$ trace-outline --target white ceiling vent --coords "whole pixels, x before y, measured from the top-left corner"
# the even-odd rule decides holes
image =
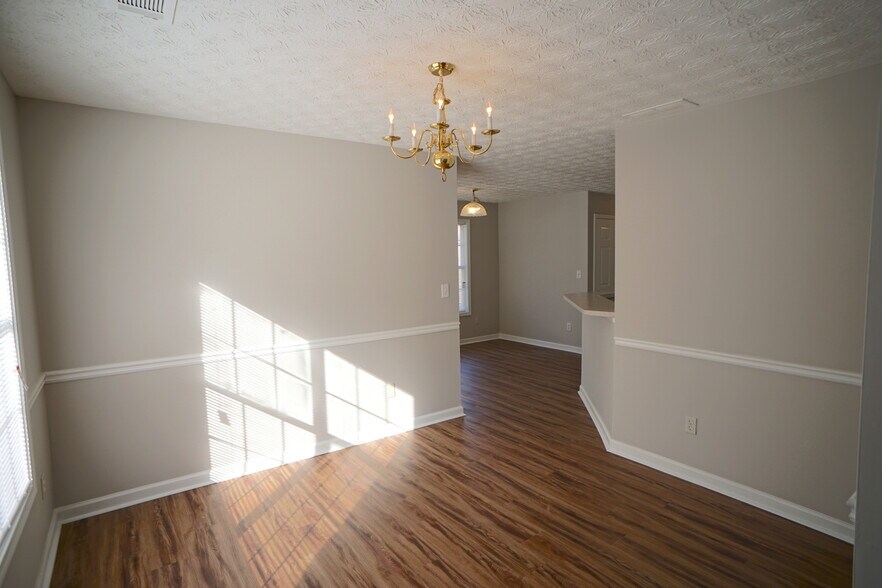
[[[113,0],[116,6],[120,9],[132,12],[158,20],[172,22],[174,18],[177,0]]]
[[[666,113],[699,106],[696,102],[683,98],[642,109],[622,115],[625,118],[637,118],[655,114]]]

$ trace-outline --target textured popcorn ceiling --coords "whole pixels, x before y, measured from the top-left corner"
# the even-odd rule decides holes
[[[579,2],[430,0],[179,0],[175,23],[162,23],[116,9],[114,0],[0,0],[0,66],[17,94],[102,107],[378,144],[387,130],[386,112],[394,107],[401,132],[412,120],[424,125],[433,120],[431,93],[435,79],[427,73],[426,64],[439,59],[455,63],[459,69],[448,81],[450,122],[464,127],[474,119],[483,126],[482,103],[489,97],[495,105],[494,125],[502,129],[490,154],[471,167],[460,167],[459,190],[466,195],[472,185],[486,189],[480,195],[489,200],[507,200],[537,192],[614,189],[614,129],[624,113],[685,97],[705,106],[821,78],[882,61],[882,3],[878,0],[612,0]]]

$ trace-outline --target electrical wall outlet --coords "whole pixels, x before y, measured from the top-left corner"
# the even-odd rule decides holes
[[[571,332],[572,330],[572,324],[571,322],[567,322],[566,325],[566,330],[567,332]]]
[[[697,417],[687,416],[686,418],[685,429],[686,433],[693,435],[697,435]]]

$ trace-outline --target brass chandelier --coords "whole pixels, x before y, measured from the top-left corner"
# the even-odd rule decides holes
[[[444,62],[435,62],[428,67],[431,74],[440,78],[434,90],[433,101],[437,110],[436,121],[430,124],[430,129],[417,130],[415,123],[411,129],[411,146],[406,154],[399,153],[393,144],[402,138],[395,135],[394,113],[390,112],[388,116],[390,126],[388,135],[383,137],[384,141],[388,141],[393,154],[402,159],[412,159],[422,166],[426,166],[431,161],[434,167],[440,170],[442,181],[446,181],[446,171],[455,165],[457,158],[464,164],[469,164],[477,157],[488,152],[492,146],[493,136],[501,131],[492,127],[492,105],[486,105],[487,120],[486,128],[480,132],[489,138],[486,148],[477,144],[477,124],[473,122],[470,127],[471,140],[467,142],[465,130],[455,128],[451,128],[447,121],[446,108],[452,101],[445,96],[444,77],[451,74],[455,69],[453,64]],[[423,151],[427,152],[425,159],[415,157]],[[463,145],[470,156],[464,156],[462,152]],[[422,143],[428,134],[428,138],[424,148]]]

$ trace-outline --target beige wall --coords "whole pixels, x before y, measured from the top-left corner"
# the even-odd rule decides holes
[[[4,78],[0,74],[0,135],[2,154],[2,165],[0,169],[9,215],[8,219],[14,270],[15,288],[14,292],[20,338],[19,345],[27,383],[33,393],[42,370],[40,359],[29,244],[25,207],[25,188],[22,172],[15,98]],[[51,515],[54,506],[45,396],[41,394],[29,410],[29,425],[35,483],[39,489],[41,476],[45,476],[47,492],[44,497],[38,493],[17,543],[15,550],[9,553],[1,568],[5,573],[0,579],[5,587],[32,586],[36,580]]]
[[[593,240],[594,214],[611,215],[615,215],[615,194],[590,191],[588,197],[587,241],[588,243],[587,266],[588,267],[586,284],[588,291],[593,291],[593,269],[594,245]]]
[[[615,351],[614,338],[615,326],[611,317],[583,316],[581,328],[582,332],[581,381],[586,393],[597,411],[600,418],[608,429],[609,434],[612,435],[614,396],[614,371]]]
[[[882,364],[879,360],[882,355],[882,125],[877,134],[876,165],[868,293],[863,382],[860,410],[860,439],[857,512],[854,560],[854,586],[859,587],[882,586],[882,560],[878,557],[882,549],[882,442]]]
[[[683,114],[630,124],[616,131],[617,269],[616,336],[851,372],[861,371],[873,172],[882,68],[875,67],[794,88]],[[847,514],[845,503],[855,488],[859,388],[851,386],[619,347],[616,360],[614,423],[615,438],[844,520]],[[699,417],[699,436],[684,434],[685,416]]]
[[[31,231],[42,238],[34,241],[33,256],[45,369],[54,370],[191,355],[237,347],[259,347],[437,324],[454,324],[454,330],[388,341],[70,382],[47,385],[58,504],[66,504],[214,467],[214,442],[228,443],[230,455],[241,455],[243,443],[273,459],[283,436],[310,437],[313,443],[356,438],[371,411],[359,404],[372,398],[412,418],[460,405],[456,296],[440,299],[440,283],[455,285],[455,180],[441,183],[436,173],[395,160],[381,147],[140,115],[26,99],[19,102]],[[357,408],[333,404],[351,391]],[[252,415],[240,423],[234,415]]]
[[[307,340],[458,320],[455,296],[440,300],[440,282],[455,284],[454,182],[441,183],[430,171],[398,163],[381,147],[170,119],[25,99],[19,102],[32,231],[45,237],[34,242],[33,253],[44,347],[44,368],[53,370],[200,352],[199,283],[206,283]]]
[[[470,254],[471,268],[471,313],[460,317],[460,338],[464,339],[499,333],[499,284],[498,205],[491,203],[483,203],[488,213],[486,217],[473,218],[469,220],[471,244]],[[457,204],[457,215],[466,202],[460,200]]]
[[[546,195],[499,204],[500,326],[500,331],[505,334],[579,347],[581,343],[581,314],[562,298],[563,294],[587,290],[590,282],[587,270],[587,237],[588,197],[587,191]],[[571,333],[564,330],[567,322],[573,324]],[[576,270],[582,270],[582,279],[576,279]]]

